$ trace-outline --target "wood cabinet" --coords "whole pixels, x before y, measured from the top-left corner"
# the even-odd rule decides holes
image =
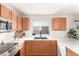
[[[22,19],[19,15],[18,18],[18,23],[17,21],[18,31],[21,31],[22,29]]]
[[[27,17],[23,17],[23,18],[17,15],[15,14],[17,13],[12,12],[6,7],[5,6],[0,4],[0,16],[6,19],[12,19],[12,29],[16,31],[20,31],[23,30],[23,31],[25,30],[29,30],[29,18]]]
[[[23,46],[20,50],[20,56],[26,56],[26,42],[24,41],[23,45],[22,43]]]
[[[12,29],[16,31],[18,30],[18,23],[17,25],[18,21],[18,17],[13,11],[12,14]]]
[[[16,36],[21,37],[22,33],[22,20],[20,16],[17,16],[13,11],[12,13],[12,30],[16,31]]]
[[[11,11],[6,7],[2,5],[0,5],[0,16],[7,19],[11,19]]]
[[[57,30],[63,31],[61,30],[66,30],[66,17],[62,17],[64,18],[53,18],[52,21],[52,30],[58,31]]]
[[[49,40],[49,41],[35,40],[26,40],[24,45],[26,45],[22,48],[21,53],[22,51],[21,55],[28,56],[57,56],[57,41]]]
[[[17,16],[13,11],[12,14],[12,29],[16,31],[18,31],[22,30],[22,20],[20,16]]]
[[[79,55],[70,49],[66,47],[66,56],[79,56]]]
[[[23,31],[28,30],[29,30],[30,25],[29,22],[29,18],[27,17],[22,17],[22,30],[25,30]]]

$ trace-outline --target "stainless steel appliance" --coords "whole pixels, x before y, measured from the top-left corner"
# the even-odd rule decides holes
[[[0,32],[3,32],[8,30],[12,30],[12,23],[13,22],[9,21],[0,20]]]
[[[5,43],[7,44],[0,45],[1,49],[0,50],[0,56],[13,56],[21,49],[21,45],[18,43]]]

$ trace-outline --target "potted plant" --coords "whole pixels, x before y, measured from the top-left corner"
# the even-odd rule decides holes
[[[77,38],[77,34],[76,30],[72,29],[71,29],[67,32],[67,36],[70,38],[78,39]]]

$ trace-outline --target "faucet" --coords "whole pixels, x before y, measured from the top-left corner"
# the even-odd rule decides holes
[[[40,39],[42,36],[42,34],[40,30]]]

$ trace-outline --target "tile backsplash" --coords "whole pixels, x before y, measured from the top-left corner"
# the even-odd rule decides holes
[[[0,42],[3,42],[1,41],[6,42],[7,42],[14,39],[13,38],[13,37],[15,33],[15,31],[12,31],[12,32],[0,33]]]

